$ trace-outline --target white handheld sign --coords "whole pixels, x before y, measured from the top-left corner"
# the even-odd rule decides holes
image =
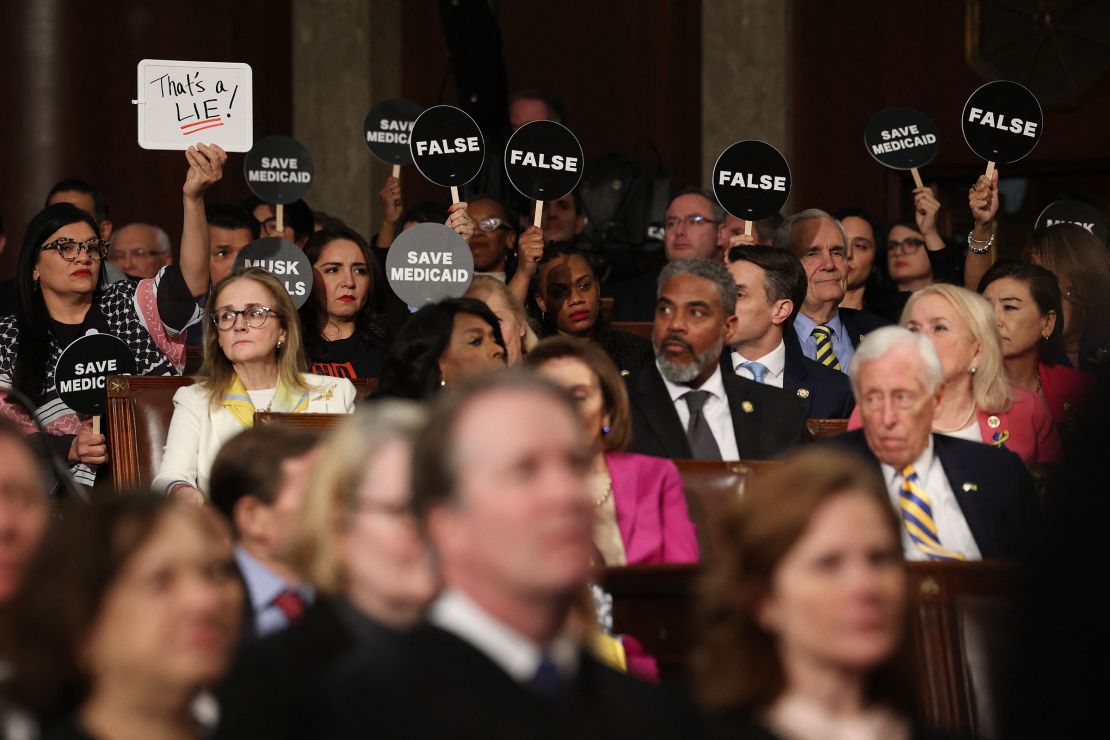
[[[137,72],[137,98],[131,102],[138,108],[138,144],[145,149],[168,150],[184,150],[199,142],[215,144],[230,152],[246,152],[253,146],[252,69],[248,64],[144,59],[139,62]]]

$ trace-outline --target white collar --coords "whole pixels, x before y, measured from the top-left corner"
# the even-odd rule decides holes
[[[927,486],[927,477],[935,456],[934,452],[933,435],[929,434],[928,444],[919,457],[912,463],[923,488]],[[902,468],[896,468],[886,463],[881,463],[882,474],[889,487],[901,484]]]
[[[579,643],[566,631],[559,634],[545,650],[525,636],[491,616],[461,591],[449,589],[441,594],[431,606],[428,616],[429,622],[463,639],[489,657],[516,681],[523,683],[533,679],[545,653],[555,663],[564,679],[573,676],[577,670]]]
[[[751,362],[758,362],[766,367],[769,375],[776,377],[782,374],[785,368],[785,359],[786,353],[784,340],[780,342],[776,348],[762,357],[756,358],[747,358],[742,355],[736,350],[732,350],[733,368],[738,369],[742,363]]]
[[[706,390],[719,399],[727,401],[727,397],[724,386],[719,361],[715,367],[713,374],[699,387],[695,389],[691,385],[673,383],[664,376],[660,368],[659,373],[673,402],[677,402],[682,396],[692,390]],[[659,364],[657,359],[657,369]]]

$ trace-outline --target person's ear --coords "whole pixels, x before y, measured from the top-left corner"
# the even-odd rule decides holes
[[[1043,320],[1043,326],[1042,337],[1046,340],[1054,334],[1057,318],[1055,309],[1052,309],[1048,311]]]
[[[113,229],[113,225],[111,221],[106,219],[99,223],[100,237],[102,240],[109,241]]]
[[[722,334],[722,338],[726,342],[733,337],[738,327],[739,321],[734,312],[725,316]]]
[[[755,620],[762,629],[771,634],[776,634],[779,632],[781,623],[781,610],[777,601],[773,596],[768,595],[758,601],[754,610]]]
[[[517,239],[517,235],[515,231],[508,231],[506,239],[506,244],[509,249],[512,249],[516,247]]]
[[[235,525],[235,529],[239,534],[239,539],[259,539],[265,536],[269,514],[269,507],[256,497],[251,495],[245,495],[238,500],[232,510],[232,518]]]
[[[588,223],[588,218],[584,214],[580,214],[575,218],[574,234],[579,235],[583,232],[585,228]]]
[[[772,303],[772,321],[775,326],[782,326],[790,317],[794,310],[794,305],[792,299],[781,299]]]
[[[540,308],[541,312],[547,312],[547,305],[541,292],[538,291],[534,293],[534,298],[536,305]]]

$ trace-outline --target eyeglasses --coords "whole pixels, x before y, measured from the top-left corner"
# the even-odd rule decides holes
[[[497,217],[491,217],[477,221],[478,227],[484,232],[491,232],[499,229],[512,230],[510,226],[502,219]]]
[[[238,310],[227,308],[220,309],[210,318],[220,331],[230,331],[234,326],[238,316],[243,316],[245,327],[252,328],[261,328],[272,313],[280,317],[280,313],[269,307],[257,304],[248,304],[244,309]]]
[[[912,237],[909,237],[900,241],[892,240],[888,242],[888,251],[891,253],[897,253],[900,251],[907,255],[913,254],[926,244],[923,240]]]
[[[107,255],[109,246],[107,242],[99,238],[95,238],[82,242],[67,238],[61,238],[40,246],[40,251],[56,250],[61,258],[69,262],[74,262],[82,250],[94,261],[100,261]]]
[[[703,224],[718,224],[718,221],[696,214],[684,217],[669,217],[665,219],[664,226],[666,230],[671,230],[677,227],[680,222],[684,223],[691,228]]]
[[[109,252],[108,259],[114,262],[119,261],[123,261],[130,257],[136,259],[144,259],[152,257],[159,257],[164,255],[165,251],[149,251],[141,248],[127,252]]]
[[[895,407],[901,410],[911,410],[922,399],[923,394],[906,391],[894,391],[888,395]],[[865,395],[859,404],[864,412],[876,411],[882,407],[888,397],[882,393],[874,392]]]

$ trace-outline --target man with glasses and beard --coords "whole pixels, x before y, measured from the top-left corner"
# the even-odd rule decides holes
[[[721,261],[707,259],[679,259],[671,262],[660,272],[652,338],[657,362],[627,380],[633,415],[633,438],[628,451],[668,458],[729,460],[769,458],[806,439],[804,411],[792,396],[785,391],[720,371],[720,357],[725,342],[735,325],[736,282]]]

